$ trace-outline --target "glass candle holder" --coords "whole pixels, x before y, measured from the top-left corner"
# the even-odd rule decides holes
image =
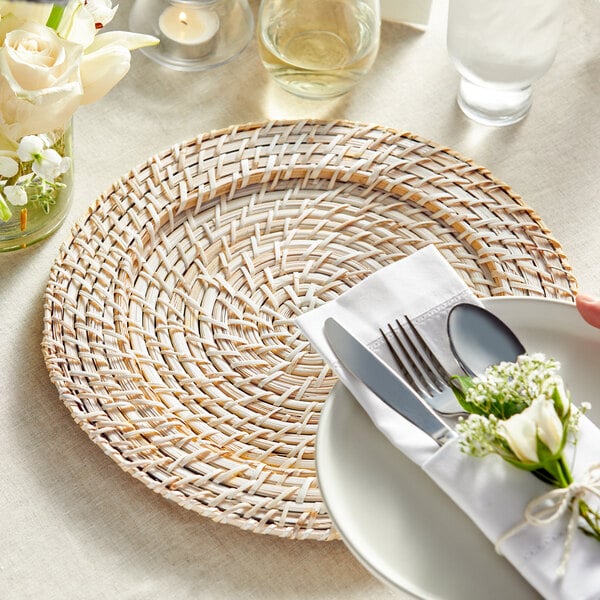
[[[157,36],[160,40],[159,45],[143,48],[141,51],[154,61],[174,70],[187,71],[201,71],[219,66],[233,59],[245,49],[253,35],[254,19],[247,0],[135,0],[130,13],[129,26],[132,31]]]

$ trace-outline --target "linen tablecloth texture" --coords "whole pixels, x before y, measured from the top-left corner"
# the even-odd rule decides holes
[[[298,318],[297,324],[355,397],[381,432],[403,453],[421,467],[454,502],[469,516],[486,536],[494,543],[521,520],[528,501],[552,489],[527,472],[517,469],[496,456],[474,458],[461,452],[456,439],[440,447],[427,435],[384,403],[341,365],[324,337],[323,325],[326,318],[333,317],[384,360],[389,363],[388,351],[377,328],[407,314],[444,362],[452,364],[445,328],[448,310],[458,302],[479,302],[435,247],[429,246],[377,272],[338,298]],[[556,573],[561,561],[569,512],[549,525],[541,526],[526,525],[501,543],[501,552],[514,566],[546,599],[596,600],[600,593],[598,574],[598,542],[576,530],[565,575],[561,578]],[[588,419],[582,418],[580,439],[573,471],[576,478],[600,455],[600,433]]]

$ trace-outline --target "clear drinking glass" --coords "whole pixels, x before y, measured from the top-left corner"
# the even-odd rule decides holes
[[[449,0],[447,43],[449,55],[461,77],[458,94],[458,103],[465,114],[476,121],[491,125],[508,125],[523,119],[532,105],[532,84],[547,72],[556,56],[567,0]]]
[[[261,59],[265,67],[277,83],[290,92],[303,97],[323,99],[341,95],[350,90],[371,67],[378,53],[380,34],[380,13],[379,0],[261,0],[258,21],[258,42]]]

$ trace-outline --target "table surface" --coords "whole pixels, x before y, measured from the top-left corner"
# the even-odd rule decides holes
[[[238,599],[379,599],[405,597],[372,577],[340,542],[291,541],[244,532],[233,526],[217,524],[156,495],[106,457],[76,425],[49,379],[41,353],[43,295],[52,263],[72,224],[84,214],[88,206],[114,181],[157,152],[201,133],[235,124],[286,118],[348,119],[408,131],[448,147],[490,169],[495,177],[509,184],[538,213],[564,250],[581,291],[600,295],[600,187],[599,180],[600,139],[600,4],[591,0],[572,0],[555,65],[535,86],[533,109],[522,123],[506,128],[490,128],[467,120],[454,102],[458,77],[447,56],[445,42],[447,0],[434,0],[430,25],[424,32],[401,24],[383,23],[381,51],[372,70],[351,93],[331,101],[308,101],[289,95],[270,81],[259,60],[255,40],[234,62],[207,72],[179,73],[157,65],[137,50],[134,54],[130,73],[105,99],[77,111],[75,122],[76,189],[74,205],[64,226],[46,242],[19,252],[0,255],[1,359],[0,452],[4,474],[0,502],[0,598],[58,598],[111,599],[115,598]],[[131,0],[122,0],[115,25],[126,30]],[[250,2],[256,16],[259,2]]]

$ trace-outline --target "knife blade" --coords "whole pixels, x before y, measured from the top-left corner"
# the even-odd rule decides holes
[[[341,363],[383,401],[393,409],[427,434],[441,446],[449,440],[456,437],[456,433],[441,420],[435,413],[395,372],[367,347],[358,340],[339,323],[333,318],[327,318],[324,324],[325,337]]]

